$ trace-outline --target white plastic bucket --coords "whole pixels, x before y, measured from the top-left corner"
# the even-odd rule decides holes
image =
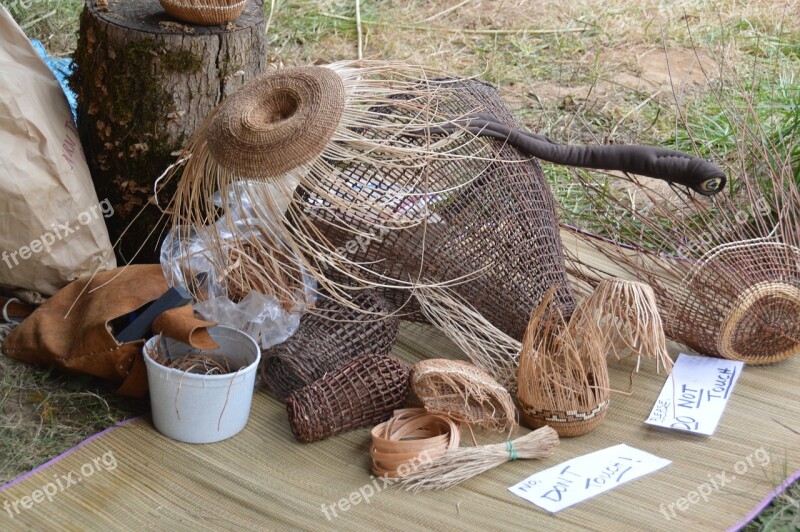
[[[174,359],[190,352],[199,353],[219,353],[227,356],[234,373],[222,375],[201,375],[166,367],[148,357],[148,351],[153,349],[159,337],[148,339],[143,350],[147,371],[153,422],[159,432],[176,440],[189,443],[209,443],[223,440],[233,436],[243,429],[249,417],[257,369],[261,355],[259,346],[249,335],[230,327],[216,326],[208,329],[211,336],[221,347],[211,351],[199,351],[186,344],[162,336],[160,349]]]

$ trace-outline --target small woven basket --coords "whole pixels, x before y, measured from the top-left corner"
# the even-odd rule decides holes
[[[160,0],[160,4],[169,15],[184,22],[201,25],[219,25],[228,23],[238,18],[244,10],[248,0]]]
[[[552,289],[532,315],[524,340],[520,358],[517,395],[525,421],[534,429],[547,425],[555,429],[560,437],[571,437],[583,435],[595,429],[604,418],[608,407],[610,392],[605,347],[608,343],[600,328],[571,329],[560,310],[554,303]]]
[[[399,318],[388,315],[392,310],[389,302],[372,290],[358,293],[352,300],[353,308],[348,308],[328,298],[321,298],[314,313],[304,316],[296,333],[285,342],[264,351],[260,368],[260,376],[270,391],[280,400],[285,402],[291,393],[334,371],[348,361],[360,355],[371,354],[385,355],[390,352],[398,335]]]
[[[428,412],[448,416],[456,420],[498,431],[514,431],[517,427],[517,413],[510,393],[485,371],[465,361],[441,359],[422,360],[414,366],[411,380],[413,390],[420,399]]]
[[[599,403],[592,411],[573,410],[569,411],[557,411],[549,409],[538,410],[529,406],[523,406],[522,412],[523,418],[530,427],[537,428],[548,426],[554,428],[560,437],[576,437],[590,432],[596,428],[605,417],[608,405],[608,400]]]
[[[315,442],[345,431],[379,423],[390,418],[394,410],[402,406],[410,389],[409,383],[410,367],[406,364],[385,355],[365,355],[352,360],[333,373],[291,394],[286,402],[291,429],[297,440],[303,442]]]

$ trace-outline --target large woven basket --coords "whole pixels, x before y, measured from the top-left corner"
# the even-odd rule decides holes
[[[248,0],[160,0],[160,4],[169,15],[184,22],[201,25],[216,25],[225,24],[238,18],[242,13]]]

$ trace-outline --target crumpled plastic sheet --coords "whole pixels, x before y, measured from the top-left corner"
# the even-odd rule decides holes
[[[237,239],[230,231],[225,217],[221,217],[212,227],[193,227],[187,232],[181,226],[171,229],[161,247],[160,261],[168,284],[184,286],[191,285],[191,293],[204,295],[194,305],[195,310],[207,320],[232,327],[247,333],[264,349],[282,343],[294,334],[298,328],[301,314],[305,307],[314,303],[317,291],[317,284],[313,277],[303,270],[303,295],[301,304],[290,312],[284,309],[278,298],[272,295],[251,292],[236,303],[228,297],[227,287],[220,272],[216,271],[208,252],[212,242]],[[235,186],[230,192],[231,216],[239,234],[255,238],[256,228],[263,227],[257,219],[251,217],[254,207],[245,188]],[[215,203],[220,206],[222,199],[218,192],[215,196]],[[190,271],[193,279],[185,278]]]

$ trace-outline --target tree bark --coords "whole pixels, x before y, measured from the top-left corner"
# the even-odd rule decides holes
[[[267,63],[266,29],[261,0],[251,0],[240,18],[224,26],[204,26],[188,25],[171,19],[156,0],[87,0],[81,18],[79,42],[75,55],[75,69],[70,83],[78,96],[78,129],[99,199],[108,199],[116,211],[107,221],[113,242],[128,228],[116,250],[119,262],[158,262],[158,247],[166,222],[152,202],[153,182],[176,159],[175,155],[214,107],[249,79],[265,70]],[[174,182],[159,190],[159,204],[167,203],[174,190]]]

